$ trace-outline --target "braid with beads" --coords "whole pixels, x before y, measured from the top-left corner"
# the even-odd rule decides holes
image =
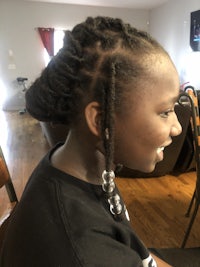
[[[121,206],[119,196],[114,193],[115,186],[113,181],[114,175],[112,168],[114,153],[114,114],[120,110],[125,92],[125,85],[131,82],[137,83],[138,80],[145,79],[146,74],[144,65],[145,59],[150,55],[159,53],[168,55],[160,45],[145,32],[136,29],[118,19],[106,17],[88,17],[86,21],[75,26],[72,31],[66,31],[64,39],[64,43],[63,47],[44,70],[40,78],[36,80],[26,93],[26,107],[30,114],[39,120],[53,122],[62,123],[70,126],[79,120],[79,116],[83,111],[88,102],[88,95],[91,101],[98,101],[101,107],[102,117],[101,128],[105,151],[105,170],[103,174],[103,189],[107,195],[110,206],[111,212],[116,215],[121,213]]]

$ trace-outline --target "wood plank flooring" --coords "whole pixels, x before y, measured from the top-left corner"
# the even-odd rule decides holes
[[[120,189],[128,209],[131,220],[132,226],[148,247],[180,247],[186,229],[189,222],[189,218],[185,218],[185,214],[187,209],[192,195],[195,183],[195,172],[181,174],[177,177],[168,175],[162,177],[141,179],[119,178],[117,179],[117,183]],[[200,209],[192,229],[187,245],[189,247],[196,246],[200,246],[200,229],[199,225],[200,221]]]
[[[137,179],[127,178],[117,178],[116,181],[125,201],[131,219],[131,223],[135,231],[148,247],[180,247],[186,229],[190,219],[184,216],[190,201],[194,189],[196,176],[194,171],[176,176],[167,175],[162,177],[152,178],[141,178]],[[0,141],[7,163],[18,197],[20,198],[26,182],[32,171],[39,161],[49,149],[47,142],[42,133],[40,125],[37,121],[29,116],[29,114],[19,115],[18,112],[6,112],[0,111]],[[187,247],[200,246],[200,211],[199,211],[191,232],[187,245]],[[0,216],[8,203],[8,199],[5,190],[0,189]]]

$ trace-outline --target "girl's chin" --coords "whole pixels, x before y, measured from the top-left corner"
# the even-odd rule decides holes
[[[162,161],[163,157],[163,156],[160,155],[160,157],[156,157],[156,159],[153,159],[155,160],[149,162],[149,164],[145,164],[142,169],[142,167],[141,166],[140,171],[141,171],[145,173],[150,173],[154,171],[158,163],[158,162]]]
[[[153,172],[156,166],[157,162],[155,162],[148,165],[146,163],[144,167],[144,165],[142,166],[143,165],[139,166],[139,165],[133,167],[129,167],[124,165],[124,167],[128,167],[127,168],[135,170],[141,172],[145,173],[149,173]]]
[[[154,171],[155,169],[156,164],[152,166],[151,166],[148,168],[143,169],[142,172],[146,173],[150,173]]]
[[[118,170],[124,166],[125,167],[134,170],[139,171],[145,173],[150,173],[154,171],[156,167],[157,163],[163,160],[163,151],[161,151],[161,152],[155,155],[155,154],[150,158],[145,161],[140,161],[136,162],[136,160],[132,165],[130,161],[129,163],[131,164],[116,164],[116,169]]]

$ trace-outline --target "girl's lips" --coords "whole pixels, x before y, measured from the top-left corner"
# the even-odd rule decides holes
[[[163,152],[165,147],[164,146],[162,147],[157,148],[157,159],[158,161],[162,161],[164,157],[164,153]]]
[[[163,150],[173,142],[171,141],[169,142],[164,145],[157,148],[157,154],[160,154],[160,152],[165,151]]]
[[[157,154],[158,154],[162,151],[163,151],[165,147],[164,146],[162,147],[157,148]]]

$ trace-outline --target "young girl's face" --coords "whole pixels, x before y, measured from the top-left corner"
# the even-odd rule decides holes
[[[179,80],[177,72],[169,59],[163,55],[152,65],[152,69],[149,75],[145,80],[141,82],[141,88],[137,88],[137,93],[135,93],[133,89],[127,98],[126,103],[129,108],[128,112],[125,106],[126,111],[116,115],[115,136],[115,163],[119,163],[129,168],[145,172],[150,172],[154,170],[156,163],[163,160],[165,147],[171,144],[172,140],[172,137],[180,134],[182,130],[181,126],[174,111],[174,107],[178,97],[179,91]],[[135,87],[134,85],[130,85],[130,89]],[[142,93],[138,93],[139,90]]]

